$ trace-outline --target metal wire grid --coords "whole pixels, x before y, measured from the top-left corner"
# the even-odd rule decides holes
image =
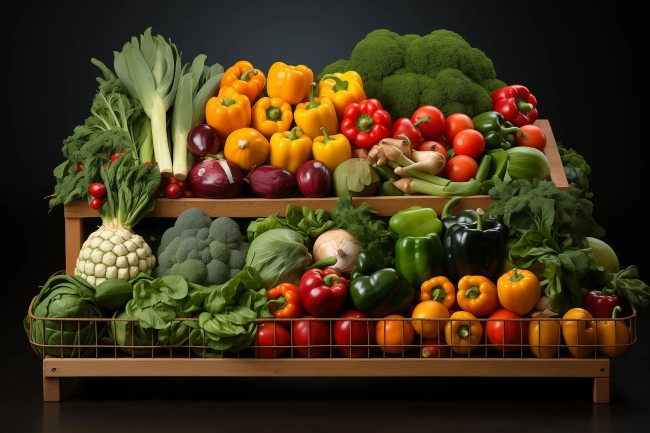
[[[595,322],[596,328],[604,322],[623,322],[630,331],[629,342],[620,342],[615,338],[614,344],[598,341],[598,334],[593,344],[582,341],[578,332],[576,346],[570,345],[564,339],[561,327],[557,326],[556,344],[529,344],[525,325],[537,324],[538,332],[537,340],[541,342],[542,322],[551,321],[560,324],[563,320],[556,317],[523,318],[429,319],[418,319],[402,317],[388,318],[342,318],[256,319],[258,326],[265,322],[278,323],[290,332],[290,343],[286,345],[277,344],[277,332],[273,333],[274,343],[268,346],[256,345],[254,341],[247,348],[237,351],[213,350],[202,337],[201,344],[189,344],[192,328],[188,327],[188,335],[183,344],[175,345],[163,345],[158,342],[157,332],[151,332],[151,344],[136,344],[135,337],[137,319],[119,318],[44,318],[34,316],[32,312],[35,297],[29,307],[29,340],[32,348],[41,357],[50,356],[64,358],[76,357],[115,358],[134,357],[167,358],[259,358],[257,349],[271,349],[281,358],[382,358],[386,359],[411,358],[533,358],[539,355],[544,358],[573,358],[572,350],[581,358],[596,358],[605,356],[601,350],[607,353],[627,352],[637,340],[636,309],[631,305],[632,314],[628,317],[614,318],[570,319],[578,328],[578,322]],[[467,344],[458,343],[446,344],[444,326],[454,322],[467,326],[467,340],[472,342],[472,327],[478,322],[481,326],[481,339],[475,343]],[[492,343],[488,341],[486,329],[489,322],[500,322],[503,332],[502,341],[506,341],[507,322],[519,323],[520,340],[527,343]],[[117,322],[128,322],[130,326],[131,344],[118,344],[115,332],[111,343],[104,338],[108,326],[116,326]],[[63,341],[64,331],[71,332],[70,324],[76,323],[77,337],[91,325],[94,335],[93,344],[80,344],[78,340],[69,345]],[[401,338],[396,342],[389,342],[387,338],[380,345],[375,340],[373,328],[383,327],[384,335],[388,332],[388,324],[401,327]],[[326,322],[329,329],[329,342],[322,344],[311,341],[313,322]],[[438,341],[433,345],[417,333],[413,333],[414,337],[409,343],[410,326],[419,325],[419,329],[430,328],[437,329]],[[347,321],[350,335],[346,344],[336,344],[333,337],[334,324],[340,321]],[[308,328],[307,345],[300,346],[294,342],[294,322],[305,321]],[[353,322],[364,322],[368,339],[366,344],[352,344]],[[46,321],[52,330],[58,325],[60,344],[45,344]],[[34,328],[36,322],[40,322],[41,342],[35,341]],[[182,318],[174,321],[198,322],[198,318]],[[422,350],[426,346],[435,350],[427,354]],[[343,355],[340,347],[346,350],[347,356]]]

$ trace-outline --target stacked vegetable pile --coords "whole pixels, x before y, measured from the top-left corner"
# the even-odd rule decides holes
[[[630,304],[643,312],[650,301],[650,287],[641,280],[635,265],[621,269],[611,248],[598,239],[605,231],[593,220],[588,179],[590,168],[577,152],[557,144],[571,189],[560,191],[550,179],[544,131],[536,125],[538,101],[525,86],[499,82],[490,59],[453,32],[438,30],[422,37],[377,30],[358,43],[348,60],[335,61],[316,76],[309,67],[276,62],[265,72],[242,60],[225,70],[217,63],[206,67],[204,54],[184,65],[176,46],[148,29],[115,53],[114,72],[93,58],[102,73],[89,118],[64,141],[63,154],[66,159],[54,172],[57,182],[50,206],[85,199],[103,220],[103,226],[88,237],[81,250],[74,276],[55,276],[46,283],[35,300],[33,313],[42,319],[25,318],[24,327],[38,352],[67,356],[92,353],[88,348],[120,346],[129,355],[143,355],[161,347],[190,346],[198,356],[217,356],[251,347],[258,358],[285,356],[289,347],[300,357],[326,356],[332,346],[343,357],[369,356],[372,350],[401,355],[415,346],[423,357],[468,354],[484,343],[497,353],[528,347],[535,357],[555,357],[561,340],[575,357],[587,357],[597,350],[608,356],[622,356],[632,341],[623,321],[574,319],[610,318],[631,313]],[[197,207],[186,211],[165,231],[155,252],[133,229],[161,198],[339,197],[333,211],[288,205],[286,213],[245,221],[222,216],[213,220]],[[354,208],[351,198],[375,195],[426,194],[449,199],[440,217],[433,208],[411,206],[383,219],[365,202]],[[451,214],[460,197],[487,194],[495,201],[486,209],[465,209]],[[92,328],[47,319],[61,318],[120,318]],[[529,320],[539,316],[562,316],[558,321]]]

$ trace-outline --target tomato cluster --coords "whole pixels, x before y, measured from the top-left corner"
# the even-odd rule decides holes
[[[196,196],[189,188],[187,181],[183,180],[179,180],[174,177],[167,177],[161,176],[161,182],[159,186],[155,191],[153,196],[157,198],[167,198],[171,199],[186,198],[191,198]]]

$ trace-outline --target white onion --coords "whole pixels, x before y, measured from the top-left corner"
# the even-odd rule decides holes
[[[350,232],[342,229],[330,229],[318,236],[314,243],[312,251],[313,261],[315,262],[328,257],[335,256],[337,259],[336,264],[327,267],[338,271],[343,275],[348,275],[355,266],[356,259],[359,253],[359,249],[358,242]]]

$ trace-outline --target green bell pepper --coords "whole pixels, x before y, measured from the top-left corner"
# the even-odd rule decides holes
[[[445,260],[441,237],[436,233],[431,233],[425,236],[421,237],[408,236],[398,239],[395,246],[395,267],[398,273],[406,279],[408,283],[418,291],[423,283],[436,276],[445,275]]]
[[[388,225],[389,230],[397,239],[408,236],[424,236],[430,233],[436,233],[440,235],[442,231],[442,224],[435,210],[431,208],[415,205],[399,211],[390,217]]]
[[[384,268],[375,272],[370,275],[358,277],[351,281],[348,289],[352,303],[357,310],[374,318],[382,318],[391,314],[404,314],[412,304],[415,296],[415,289],[399,274],[395,268]]]
[[[394,255],[395,243],[395,239],[391,237],[387,240],[376,240],[370,243],[366,250],[359,252],[355,260],[355,266],[350,273],[350,280],[363,276],[368,276],[380,269],[390,267],[394,267],[395,261]]]
[[[501,113],[494,111],[489,111],[478,114],[473,119],[474,129],[480,132],[485,137],[485,146],[487,150],[500,148],[506,150],[516,146],[517,145],[514,134],[517,133],[521,137],[524,135],[521,129],[515,126],[510,122],[506,121],[504,117]]]
[[[444,242],[445,257],[449,279],[455,284],[465,275],[481,275],[495,282],[502,273],[502,265],[504,257],[504,247],[508,237],[508,228],[496,219],[483,217],[484,211],[479,208],[476,212],[476,223],[462,223],[458,222],[450,226],[445,233]]]

